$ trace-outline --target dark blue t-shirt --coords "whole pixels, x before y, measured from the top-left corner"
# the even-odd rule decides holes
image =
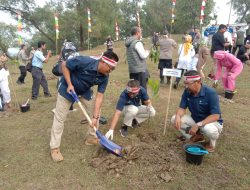
[[[149,100],[149,97],[146,91],[143,87],[140,87],[140,91],[139,91],[138,95],[133,98],[129,97],[128,94],[127,90],[124,90],[121,94],[117,104],[116,109],[122,111],[124,107],[124,106],[133,105],[137,107],[141,105],[142,102]]]
[[[98,92],[103,93],[105,92],[108,81],[109,76],[107,74],[107,76],[98,72],[98,68],[99,60],[86,56],[77,56],[77,57],[67,60],[66,65],[70,72],[70,76],[72,84],[74,87],[76,94],[79,95],[83,96],[85,99],[90,100],[92,95],[91,88],[92,86],[97,85],[98,85]],[[71,96],[67,91],[67,87],[68,87],[67,83],[64,77],[62,77],[60,81],[58,90],[59,94],[70,101],[74,102],[73,98]]]
[[[218,96],[215,90],[203,84],[198,95],[197,96],[193,96],[186,88],[184,92],[183,93],[182,98],[179,107],[184,109],[188,108],[191,113],[191,117],[193,118],[195,122],[199,122],[203,120],[210,115],[215,114],[221,114]]]
[[[226,43],[225,41],[224,34],[219,32],[217,32],[213,35],[212,40],[212,44],[211,51],[215,52],[214,51],[222,50],[226,49],[224,47],[225,42]]]

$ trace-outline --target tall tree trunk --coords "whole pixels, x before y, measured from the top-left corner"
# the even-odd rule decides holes
[[[80,24],[80,46],[82,49],[83,45],[83,26],[84,25]]]
[[[79,36],[80,34],[79,39],[80,37],[79,41],[80,39],[80,46],[82,49],[83,45],[83,26],[80,22],[79,31]],[[81,0],[77,0],[76,8],[78,16],[82,15],[81,14]]]

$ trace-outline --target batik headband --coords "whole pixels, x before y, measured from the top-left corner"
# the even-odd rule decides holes
[[[201,79],[200,75],[194,75],[192,76],[184,76],[184,81],[193,81],[200,80]]]
[[[113,60],[108,58],[109,57],[103,56],[102,55],[102,60],[107,64],[113,67],[116,67],[117,66],[117,62]]]
[[[133,93],[138,93],[140,91],[140,87],[131,87],[127,86],[126,89],[128,92]]]

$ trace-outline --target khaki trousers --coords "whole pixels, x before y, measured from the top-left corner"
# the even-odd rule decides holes
[[[214,148],[216,144],[216,140],[220,137],[219,136],[222,131],[223,127],[224,126],[217,122],[212,122],[214,123],[210,123],[200,128],[201,133],[210,139],[211,144]],[[180,131],[184,137],[185,136],[188,139],[192,138],[190,137],[192,136],[186,133],[188,126],[189,128],[194,125],[195,125],[195,122],[190,115],[183,115],[181,118],[181,127]],[[175,124],[175,117],[177,115],[174,115],[173,117],[172,115],[171,122],[173,124]]]
[[[132,126],[132,123],[133,119],[136,119],[138,123],[141,123],[148,119],[150,117],[156,116],[155,115],[156,111],[155,110],[152,106],[150,107],[144,106],[146,105],[142,105],[138,107],[137,107],[133,105],[128,105],[130,106],[125,106],[123,111],[124,113],[124,119],[123,123],[128,126]]]
[[[69,101],[63,97],[58,93],[58,94],[55,111],[54,114],[54,118],[52,127],[51,132],[50,149],[59,148],[61,143],[61,138],[63,133],[64,127],[64,123],[66,120],[68,112],[69,114],[69,109],[71,105],[72,102]],[[87,101],[86,99],[82,98],[80,98],[80,100],[83,104],[83,105],[90,116],[92,119],[92,115],[90,111],[92,111],[93,105],[93,101]],[[88,129],[86,136],[96,137],[96,134],[93,128],[89,126]]]

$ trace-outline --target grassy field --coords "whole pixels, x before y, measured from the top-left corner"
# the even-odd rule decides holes
[[[224,122],[224,130],[218,142],[216,152],[205,156],[202,165],[196,166],[186,163],[185,154],[182,148],[183,144],[176,141],[177,132],[168,124],[167,133],[163,137],[163,129],[169,88],[166,84],[161,86],[158,96],[152,98],[153,104],[157,112],[156,116],[139,128],[129,130],[129,138],[122,138],[118,131],[119,125],[116,129],[114,139],[116,143],[125,146],[129,145],[134,146],[138,145],[138,158],[129,160],[114,157],[104,152],[97,146],[84,146],[84,139],[87,128],[81,124],[82,114],[77,105],[78,112],[69,113],[65,126],[61,147],[61,151],[64,157],[64,161],[60,163],[54,163],[50,156],[49,142],[50,138],[50,131],[54,115],[51,111],[55,106],[57,92],[56,87],[57,80],[50,71],[57,58],[52,57],[44,69],[48,78],[49,88],[54,97],[48,98],[43,97],[42,89],[40,87],[40,97],[35,101],[31,101],[31,111],[23,113],[0,114],[0,190],[56,189],[102,190],[111,189],[117,190],[142,189],[239,189],[250,189],[250,130],[249,126],[250,122],[249,112],[250,100],[250,86],[249,82],[250,76],[250,68],[247,64],[237,81],[238,92],[232,103],[221,101],[221,106]],[[115,106],[120,93],[124,88],[128,79],[127,65],[125,61],[125,50],[123,42],[117,42],[114,48],[120,58],[119,67],[111,74],[110,81],[105,96],[104,104],[102,108],[102,115],[108,118],[109,122],[115,110]],[[19,74],[18,66],[9,64],[11,74],[10,85],[14,105],[23,103],[30,97],[32,80],[29,72],[24,85],[18,86],[15,82]],[[178,106],[183,89],[181,84],[178,90],[172,90],[171,99],[169,107],[169,119]],[[152,79],[158,79],[157,65],[148,60],[149,71]],[[97,55],[106,49],[104,45],[89,51],[80,52],[84,55]],[[108,130],[109,124],[100,126],[103,133]],[[219,94],[223,94],[221,82],[217,89]],[[150,48],[149,40],[146,40],[145,48]],[[100,164],[95,163],[100,160]]]

